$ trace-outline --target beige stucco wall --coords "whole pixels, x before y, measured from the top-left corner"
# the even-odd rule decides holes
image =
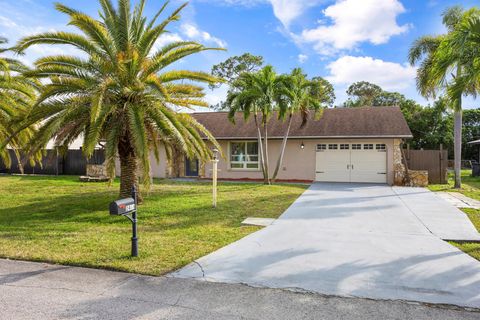
[[[150,153],[150,162],[151,168],[150,173],[151,171],[151,176],[155,178],[166,178],[167,176],[168,169],[168,165],[165,148],[161,145],[160,144],[159,151],[159,162],[157,162],[153,152]],[[115,170],[116,176],[120,176],[120,164],[119,159],[117,156],[116,162],[116,166]]]
[[[358,142],[365,143],[382,143],[386,144],[387,152],[387,183],[393,184],[394,177],[393,152],[394,140],[399,140],[390,138],[388,139],[307,139],[303,140],[299,139],[290,139],[287,143],[284,159],[278,175],[278,179],[285,180],[304,180],[313,181],[315,178],[316,152],[316,145],[322,143],[341,143],[339,142],[352,143]],[[228,141],[219,141],[225,155],[226,159],[221,158],[218,165],[219,171],[218,176],[222,179],[263,179],[261,171],[257,170],[253,171],[247,170],[230,169],[228,159]],[[281,140],[273,140],[269,142],[269,161],[271,174],[273,173],[280,152],[281,144]],[[211,164],[205,164],[205,178],[211,178]],[[302,150],[300,146],[303,141],[305,146]]]
[[[316,153],[316,145],[322,143],[382,143],[386,144],[387,152],[387,183],[394,184],[394,145],[398,145],[400,139],[395,139],[389,138],[386,139],[288,139],[283,162],[278,175],[278,179],[283,180],[294,180],[313,181],[315,177]],[[260,170],[246,170],[230,169],[228,157],[228,147],[230,141],[220,140],[219,143],[225,157],[220,159],[218,166],[219,171],[217,176],[221,179],[264,179]],[[168,164],[166,157],[165,149],[161,145],[160,150],[160,162],[157,163],[152,153],[150,157],[151,161],[151,172],[154,178],[165,178],[169,176]],[[282,140],[271,140],[269,143],[269,155],[270,173],[273,174],[280,151]],[[211,163],[201,164],[200,176],[204,178],[211,178],[212,174],[212,167]],[[303,141],[305,148],[300,147]],[[117,164],[117,175],[119,167]]]

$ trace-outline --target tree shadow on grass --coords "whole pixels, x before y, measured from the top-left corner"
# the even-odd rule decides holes
[[[227,185],[228,192],[245,192],[245,196],[227,198],[228,193],[219,199],[218,209],[211,208],[210,195],[211,190],[207,188],[195,188],[195,184],[190,184],[196,191],[179,192],[166,188],[153,190],[146,198],[145,204],[139,207],[139,213],[140,225],[156,228],[160,231],[164,229],[180,229],[206,225],[220,224],[227,227],[239,227],[242,220],[260,211],[267,211],[261,207],[269,203],[275,204],[285,203],[284,207],[280,206],[278,212],[272,214],[280,215],[294,199],[295,195],[278,193],[259,196],[254,190],[265,188],[261,185]],[[46,232],[53,231],[78,232],[80,228],[76,223],[97,227],[117,225],[124,225],[125,219],[110,216],[108,212],[108,204],[116,198],[116,190],[84,192],[76,194],[65,194],[65,190],[58,194],[52,193],[28,199],[28,202],[14,207],[0,208],[0,229],[5,237],[10,237],[14,234],[39,229]],[[245,197],[249,197],[255,201],[254,205],[250,207],[245,207]],[[40,177],[24,177],[24,179],[31,180]]]

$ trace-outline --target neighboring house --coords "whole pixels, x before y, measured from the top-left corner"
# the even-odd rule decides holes
[[[383,183],[393,184],[404,177],[400,145],[403,140],[413,137],[399,107],[364,107],[362,108],[344,108],[326,109],[319,120],[310,119],[304,127],[300,127],[301,120],[298,114],[294,116],[282,166],[278,175],[278,180],[289,181],[321,181]],[[236,125],[229,121],[226,112],[207,112],[191,114],[207,128],[220,143],[224,156],[219,162],[218,179],[239,180],[262,180],[262,174],[260,170],[258,145],[255,125],[252,117],[247,123],[243,119],[243,114],[236,114]],[[189,177],[210,178],[212,174],[210,163],[203,163],[178,156],[175,161],[157,163],[152,160],[152,174],[156,177]],[[269,165],[272,173],[275,168],[287,122],[278,121],[274,114],[268,123],[269,143]]]
[[[15,155],[13,150],[9,150],[12,160],[12,164],[10,168],[7,168],[0,159],[0,173],[16,174],[21,173],[23,167],[24,174],[66,175],[85,175],[87,172],[87,164],[92,164],[99,165],[103,163],[105,159],[101,145],[97,145],[94,154],[90,159],[86,159],[82,151],[83,140],[83,136],[80,136],[71,143],[66,151],[62,153],[55,148],[54,139],[50,140],[47,144],[41,165],[37,163],[35,166],[31,166],[29,162],[23,156],[21,167]]]

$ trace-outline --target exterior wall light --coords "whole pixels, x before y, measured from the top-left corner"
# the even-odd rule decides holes
[[[305,147],[303,140],[300,146],[301,149],[304,149]]]

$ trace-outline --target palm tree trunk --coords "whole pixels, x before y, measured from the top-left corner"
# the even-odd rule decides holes
[[[461,166],[462,134],[462,117],[461,100],[461,96],[459,102],[456,102],[455,110],[454,115],[454,165],[455,181],[454,188],[461,188]]]
[[[137,187],[137,195],[139,203],[144,202],[140,194],[138,186],[137,167],[137,158],[135,154],[134,149],[127,135],[120,140],[118,145],[118,149],[120,161],[120,198],[126,198],[131,197],[132,193],[132,189],[134,185]]]
[[[276,167],[274,173],[272,177],[272,181],[275,182],[277,176],[280,168],[282,164],[283,160],[289,133],[291,127],[292,117],[293,119],[291,112],[289,116],[287,128],[283,138],[280,155],[279,156]]]
[[[264,116],[263,120],[264,134],[264,140],[265,144],[264,149],[265,157],[264,155],[265,163],[265,172],[264,183],[270,185],[271,183],[269,175],[269,166],[268,147],[268,133],[267,120],[265,116]]]
[[[257,131],[258,144],[259,152],[259,158],[263,176],[265,180],[266,175],[265,166],[265,164],[263,150],[262,138],[260,126],[259,127],[257,115],[255,112],[254,117],[255,123]]]

